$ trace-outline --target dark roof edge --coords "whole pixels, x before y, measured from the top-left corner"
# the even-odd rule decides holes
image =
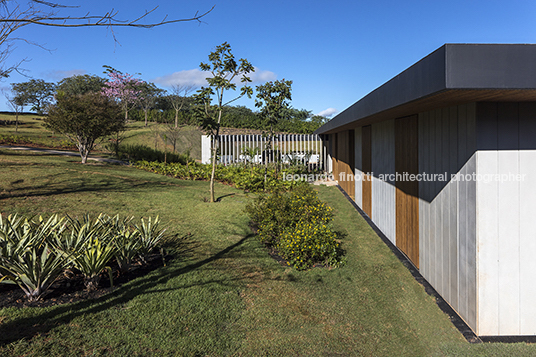
[[[536,89],[536,45],[530,44],[445,44],[408,68],[355,103],[315,131],[316,135],[325,133],[359,120],[404,104],[450,89],[496,89],[500,90],[511,89]]]

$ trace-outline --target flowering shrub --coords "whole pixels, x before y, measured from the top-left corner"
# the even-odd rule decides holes
[[[336,239],[336,234],[329,225],[321,224],[314,222],[308,222],[302,220],[297,223],[295,227],[287,227],[278,241],[276,247],[280,255],[287,260],[289,265],[292,265],[298,269],[306,269],[318,262],[332,266],[337,266],[340,264],[339,253],[339,244]]]
[[[318,198],[316,192],[308,185],[303,184],[296,187],[288,192],[275,192],[270,195],[261,195],[252,203],[247,205],[246,211],[257,227],[257,233],[260,240],[266,244],[275,248],[288,263],[299,269],[306,269],[317,263],[333,266],[340,265],[342,251],[337,240],[337,234],[332,230],[331,223],[333,216],[332,209]]]

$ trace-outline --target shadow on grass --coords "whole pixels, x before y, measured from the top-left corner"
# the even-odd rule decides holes
[[[130,179],[117,182],[118,178],[104,174],[101,180],[96,181],[90,172],[87,177],[81,176],[75,179],[64,180],[58,179],[65,173],[57,173],[40,177],[39,184],[32,182],[31,188],[23,186],[3,188],[8,193],[0,193],[0,200],[13,198],[26,197],[46,197],[73,193],[96,192],[127,192],[131,190],[147,189],[154,190],[156,185],[160,184],[165,186],[167,184],[156,181],[146,181]],[[172,185],[179,187],[185,187],[189,186],[189,181],[178,181]],[[101,174],[96,171],[95,175]]]
[[[222,199],[230,196],[234,196],[235,194],[236,193],[231,193],[229,194],[228,194],[221,196],[216,199],[216,202],[221,202]]]
[[[94,314],[117,306],[121,306],[140,295],[187,288],[193,286],[198,286],[213,283],[221,283],[230,279],[214,280],[214,279],[170,289],[154,289],[159,285],[164,285],[172,278],[188,273],[223,258],[231,252],[245,243],[254,234],[248,234],[237,242],[223,249],[217,253],[207,258],[183,267],[175,267],[171,266],[163,267],[156,271],[160,274],[156,277],[154,272],[134,281],[134,284],[129,283],[118,288],[113,292],[96,299],[84,301],[72,304],[63,305],[46,312],[30,317],[15,319],[7,323],[0,324],[0,345],[8,344],[23,339],[30,339],[34,336],[47,333],[58,325],[70,323],[75,318],[83,315]],[[190,242],[183,242],[183,249],[192,250]]]

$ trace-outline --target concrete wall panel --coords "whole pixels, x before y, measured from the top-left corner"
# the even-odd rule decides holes
[[[421,273],[434,287],[460,314],[474,329],[476,325],[476,256],[476,206],[474,202],[476,195],[476,182],[451,180],[452,175],[459,173],[472,175],[476,170],[476,156],[472,150],[476,140],[474,126],[475,107],[468,104],[431,111],[419,114],[419,139],[420,147],[419,172],[431,175],[432,181],[420,183],[420,204],[421,260],[424,264],[421,269]]]
[[[394,120],[387,121],[372,125],[372,170],[373,174],[372,189],[372,215],[375,223],[394,244],[396,244],[396,219],[395,182],[388,176],[395,173],[394,123]]]
[[[356,178],[355,183],[355,201],[358,206],[362,209],[362,181],[363,177],[362,164],[362,131],[361,127],[355,129],[355,174]]]

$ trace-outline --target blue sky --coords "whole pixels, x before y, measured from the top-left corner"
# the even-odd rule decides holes
[[[370,0],[340,1],[262,1],[249,0],[143,1],[133,0],[87,1],[63,0],[63,4],[81,4],[80,9],[65,11],[72,14],[90,12],[97,15],[115,8],[120,18],[131,19],[154,7],[160,6],[148,19],[156,22],[166,15],[171,18],[183,18],[214,8],[200,23],[178,23],[152,29],[117,28],[113,31],[119,43],[115,43],[111,31],[104,28],[69,29],[27,26],[13,35],[37,43],[52,51],[20,42],[8,60],[11,64],[24,58],[28,60],[22,66],[32,78],[56,81],[72,74],[103,74],[102,65],[109,65],[127,73],[140,73],[143,80],[154,82],[165,90],[173,83],[198,82],[205,77],[199,70],[199,62],[208,60],[208,54],[218,45],[227,41],[236,57],[248,59],[257,69],[254,84],[277,79],[288,79],[294,81],[292,107],[310,110],[315,114],[340,112],[371,91],[445,43],[536,43],[536,1],[453,0],[401,1]],[[22,82],[29,79],[16,74],[0,82],[0,87],[8,88],[10,83]],[[243,99],[236,103],[254,109],[254,100]],[[0,110],[8,109],[2,96]]]

